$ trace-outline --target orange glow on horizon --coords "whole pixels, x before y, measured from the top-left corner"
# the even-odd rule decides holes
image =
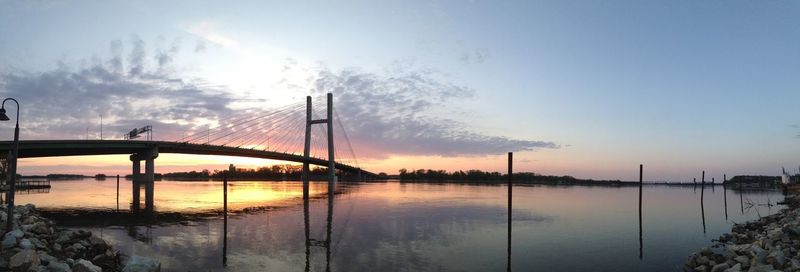
[[[19,199],[25,203],[29,202],[44,206],[66,208],[74,208],[107,209],[116,206],[116,187],[114,182],[102,181],[72,180],[65,180],[51,183],[54,189],[48,194],[28,194],[20,195]],[[205,182],[201,181],[190,182],[174,181],[157,181],[155,185],[155,192],[154,204],[159,211],[196,212],[207,212],[221,209],[223,198],[222,182],[216,181]],[[230,181],[228,187],[228,205],[231,210],[239,210],[252,207],[283,207],[295,205],[302,200],[302,183],[295,181],[282,182]],[[130,181],[121,181],[119,199],[121,209],[127,209],[132,200],[131,185]],[[312,182],[309,189],[310,195],[314,197],[325,195],[327,191],[327,183]],[[91,196],[87,197],[86,190],[91,190]],[[52,197],[53,192],[59,197]]]
[[[99,155],[95,156],[83,156],[40,158],[29,158],[20,160],[20,172],[24,175],[57,173],[62,174],[76,174],[93,175],[98,173],[126,175],[130,173],[131,163],[128,155]],[[448,171],[478,169],[486,171],[504,171],[506,163],[505,156],[497,155],[493,156],[473,157],[406,156],[395,156],[385,159],[361,160],[360,167],[372,172],[385,172],[389,174],[396,174],[400,168],[413,169],[442,169]],[[278,164],[299,164],[292,162],[274,160],[239,157],[179,154],[161,154],[156,160],[156,172],[161,173],[187,171],[216,170],[227,169],[230,163],[239,168],[253,168],[266,167]],[[531,160],[526,160],[523,155],[518,155],[519,161],[515,163],[517,171],[531,171],[526,169]]]
[[[627,171],[624,169],[617,169],[610,166],[628,164],[638,166],[638,162],[631,159],[618,157],[595,160],[568,149],[543,150],[520,152],[515,153],[514,172],[532,172],[550,175],[569,175],[581,178],[634,179],[633,174],[629,177],[617,177],[614,173]],[[398,155],[380,159],[360,159],[360,167],[375,173],[384,172],[391,175],[397,174],[399,169],[404,168],[409,170],[422,169],[444,170],[449,171],[478,169],[484,171],[494,171],[505,173],[507,165],[506,154],[500,155],[450,157],[432,156]],[[94,175],[100,173],[108,175],[130,175],[131,163],[128,155],[98,155],[94,156],[82,156],[20,159],[19,172],[24,175],[66,174]],[[181,154],[161,154],[156,160],[156,172],[161,173],[227,169],[231,163],[240,168],[252,168],[267,167],[278,164],[288,164],[297,165],[297,163],[274,160],[241,157]]]
[[[41,158],[26,158],[19,161],[19,172],[24,175],[65,174],[71,174],[94,175],[100,173],[111,175],[125,175],[130,174],[132,165],[128,155],[96,155],[90,156],[51,157]],[[243,157],[206,155],[174,154],[160,154],[155,163],[157,173],[180,172],[184,171],[219,170],[227,169],[231,163],[239,168],[256,168],[280,164],[299,164],[293,162]]]

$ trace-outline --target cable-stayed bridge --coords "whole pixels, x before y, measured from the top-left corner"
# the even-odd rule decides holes
[[[152,208],[155,173],[155,161],[160,153],[234,156],[267,159],[303,163],[304,181],[308,181],[309,165],[327,166],[329,178],[329,190],[332,194],[336,175],[345,173],[360,179],[372,177],[376,174],[361,169],[341,120],[333,107],[333,96],[329,93],[326,100],[326,105],[314,105],[309,95],[305,103],[297,103],[269,110],[247,111],[224,122],[216,125],[188,131],[179,139],[154,141],[150,136],[143,140],[87,140],[23,140],[19,142],[18,158],[50,157],[92,155],[129,154],[132,165],[134,203],[138,204],[140,187],[145,187],[145,201],[147,208]],[[12,141],[0,141],[0,154],[10,154],[13,145]],[[144,172],[141,169],[141,161],[145,162]]]

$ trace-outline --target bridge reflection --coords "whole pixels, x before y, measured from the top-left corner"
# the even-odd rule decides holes
[[[333,212],[334,203],[335,197],[331,197],[327,198],[327,206],[326,235],[324,240],[314,239],[310,237],[310,223],[309,196],[308,192],[309,186],[307,182],[304,182],[303,195],[304,226],[305,244],[305,271],[310,271],[310,265],[311,247],[313,246],[325,248],[325,263],[326,271],[330,271],[331,251]]]

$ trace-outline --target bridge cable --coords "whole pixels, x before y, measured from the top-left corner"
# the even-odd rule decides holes
[[[353,159],[354,160],[357,167],[360,168],[359,164],[358,163],[357,157],[352,146],[351,142],[345,129],[343,125],[342,124],[342,120],[339,115],[335,109],[335,107],[333,112],[335,116],[339,121],[338,123],[340,128],[342,131],[344,137]]]
[[[300,128],[305,126],[305,122],[292,122],[294,123],[289,123],[289,125],[283,133],[279,134],[280,135],[276,141],[275,150],[277,152],[282,149],[284,154],[288,151],[289,147],[289,142],[292,135],[294,131],[298,131]]]
[[[282,128],[283,123],[284,125],[284,120],[293,115],[295,114],[293,112],[292,114],[288,114],[282,118],[282,119],[272,123],[268,129],[264,131],[264,139],[259,142],[255,145],[258,146],[264,146],[263,150],[269,150],[270,146],[273,146],[278,141],[274,141],[280,136],[274,136],[273,137],[272,132],[279,128]],[[273,140],[273,144],[271,145],[268,142],[271,137]],[[289,122],[286,124],[297,122],[295,119],[294,122]],[[265,146],[264,143],[268,143]]]
[[[305,125],[305,120],[298,120],[288,127],[283,130],[282,135],[278,140],[278,145],[276,146],[276,150],[282,150],[282,152],[287,153],[293,148],[293,144],[297,137],[301,137],[305,135],[303,133]]]
[[[255,117],[255,118],[251,115],[252,111],[248,111],[241,116],[232,119],[236,120],[228,123],[214,128],[215,130],[214,134],[215,134],[224,129],[233,127],[262,117]],[[208,127],[208,129],[196,132],[188,136],[186,136],[178,140],[178,142],[193,142],[199,140],[208,136],[208,131],[212,130]],[[263,113],[263,115],[267,116],[282,112],[293,107],[297,106],[297,104],[289,104],[291,105],[284,106],[277,108],[273,111]]]
[[[185,142],[193,142],[207,137],[210,138],[211,134],[215,136],[221,133],[228,131],[237,127],[254,121],[260,119],[268,117],[290,111],[294,111],[291,107],[297,105],[292,105],[288,106],[282,107],[275,111],[268,112],[256,117],[248,116],[248,118],[242,119],[235,122],[224,124],[214,128],[214,132],[210,133],[208,131],[212,129],[207,130],[203,133],[205,131],[200,131],[189,137]]]
[[[258,137],[262,135],[265,129],[264,128],[265,125],[269,125],[270,120],[264,120],[257,124],[255,129],[248,129],[250,130],[235,137],[225,144],[226,145],[235,143],[236,141],[240,141],[240,144],[236,147],[240,147],[248,143],[252,139],[250,138]]]
[[[261,123],[252,123],[254,124],[249,124],[240,130],[233,130],[222,136],[219,136],[209,142],[215,142],[219,140],[232,135],[241,131],[242,130],[246,129],[251,128]],[[224,144],[227,144],[231,142],[228,142]]]
[[[273,138],[273,143],[279,143],[279,139],[281,139],[281,130],[286,130],[292,125],[297,123],[301,121],[301,120],[295,120],[303,116],[298,112],[294,112],[296,113],[287,114],[275,123],[271,124],[270,128],[265,131],[266,138],[259,142],[259,146],[271,138]],[[273,130],[279,136],[273,136]],[[266,145],[265,150],[266,150],[270,147]],[[296,116],[298,117],[294,119],[290,118]],[[301,123],[306,123],[303,119]]]

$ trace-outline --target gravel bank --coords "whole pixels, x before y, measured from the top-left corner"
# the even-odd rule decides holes
[[[721,272],[728,271],[800,271],[800,198],[796,196],[786,196],[785,203],[788,207],[773,215],[763,217],[755,221],[734,225],[731,232],[724,234],[717,239],[712,246],[691,254],[684,268],[685,271]]]
[[[13,230],[4,234],[0,243],[0,271],[14,271],[18,272],[37,271],[63,272],[67,271],[84,272],[114,272],[118,271],[131,272],[149,272],[160,271],[160,265],[156,260],[138,256],[127,258],[123,256],[102,238],[95,236],[90,231],[58,228],[53,221],[43,217],[37,212],[34,205],[28,204],[23,206],[15,206],[13,217]],[[8,219],[5,205],[0,210],[0,226],[5,227]]]

